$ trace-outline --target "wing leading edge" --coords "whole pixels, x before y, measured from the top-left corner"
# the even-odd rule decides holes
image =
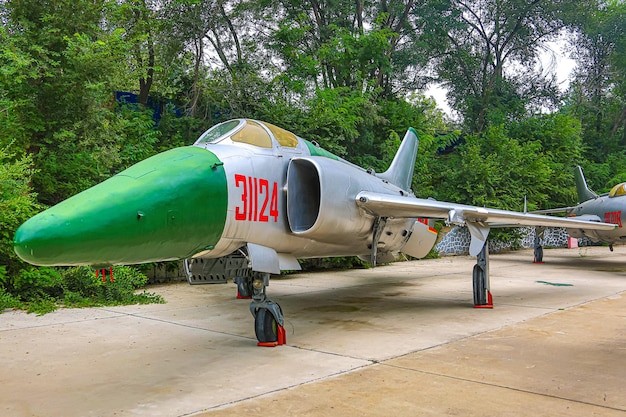
[[[513,227],[526,226],[560,227],[599,230],[614,230],[618,225],[573,218],[554,217],[544,215],[465,205],[426,199],[392,195],[363,191],[356,196],[356,202],[359,207],[374,215],[382,217],[403,217],[408,218],[425,217],[445,219],[448,224],[463,225],[467,226],[472,236],[470,247],[470,254],[475,257],[480,251],[486,240],[491,227],[504,225]]]

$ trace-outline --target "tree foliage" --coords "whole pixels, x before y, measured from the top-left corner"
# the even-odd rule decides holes
[[[574,43],[574,56],[580,64],[571,87],[566,110],[582,121],[584,129],[585,154],[594,162],[603,164],[608,155],[621,154],[623,159],[626,142],[626,4],[622,1],[608,1],[597,9],[577,16],[574,22],[579,34]]]
[[[9,153],[7,147],[0,147],[0,279],[0,287],[2,287],[3,279],[3,274],[15,274],[22,265],[14,252],[12,246],[13,236],[19,225],[37,212],[40,208],[35,195],[30,186],[30,180],[33,173],[31,156],[26,156],[16,159],[14,154]]]
[[[435,62],[438,77],[449,89],[449,96],[455,108],[461,112],[467,129],[471,132],[481,133],[491,124],[498,124],[526,116],[527,111],[556,99],[553,80],[543,75],[538,67],[539,55],[546,41],[551,40],[565,24],[562,18],[572,12],[573,2],[537,0],[532,1],[512,0],[489,0],[470,2],[453,0],[451,4],[454,19],[449,23],[445,47]]]
[[[385,98],[420,86],[424,75],[420,70],[428,63],[429,51],[428,43],[421,41],[442,18],[440,1],[342,1],[318,1],[306,2],[293,0],[272,3],[271,9],[278,17],[275,23],[278,27],[269,34],[269,47],[279,55],[287,70],[281,75],[289,88],[301,92],[311,88],[322,89],[345,87],[359,91],[378,91]]]

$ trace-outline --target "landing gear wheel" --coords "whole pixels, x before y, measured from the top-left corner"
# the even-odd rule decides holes
[[[271,312],[264,308],[259,308],[256,313],[255,322],[255,331],[257,339],[261,343],[272,343],[278,341],[278,328],[279,326],[275,317]]]
[[[479,265],[475,265],[473,271],[473,283],[474,305],[479,306],[487,304],[486,290],[485,285],[485,271]]]
[[[265,289],[269,284],[269,274],[257,274],[252,281],[251,287],[253,300],[250,305],[250,311],[255,320],[255,333],[258,340],[257,346],[272,347],[286,344],[286,333],[284,327],[284,315],[280,305],[272,301],[267,298]]]
[[[474,308],[489,309],[493,308],[493,299],[490,291],[489,278],[489,261],[488,259],[489,251],[487,242],[485,242],[482,249],[477,255],[477,262],[473,269],[473,284]]]
[[[534,249],[534,263],[542,263],[543,261],[543,250],[542,246],[539,246]]]

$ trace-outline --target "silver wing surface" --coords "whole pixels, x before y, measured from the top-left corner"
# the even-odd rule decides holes
[[[538,214],[518,212],[498,209],[465,205],[434,200],[362,191],[356,197],[356,204],[365,211],[376,216],[385,217],[404,217],[408,218],[423,217],[445,219],[448,224],[463,225],[468,227],[472,237],[470,245],[470,255],[475,256],[480,252],[487,238],[490,228],[508,226],[512,227],[529,226],[557,227],[574,228],[594,230],[614,230],[617,225],[568,217],[555,217]]]

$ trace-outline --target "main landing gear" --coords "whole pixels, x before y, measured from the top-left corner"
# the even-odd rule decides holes
[[[286,335],[284,327],[284,317],[281,307],[276,303],[268,299],[266,295],[266,288],[269,284],[270,274],[266,273],[253,272],[250,276],[234,278],[238,288],[237,298],[244,299],[252,299],[250,306],[250,310],[255,320],[255,332],[258,342],[258,346],[272,347],[286,343]]]
[[[489,278],[489,264],[488,259],[489,253],[487,240],[482,249],[477,256],[477,262],[473,270],[473,284],[474,306],[476,308],[493,308],[493,299],[490,291]]]
[[[534,259],[533,263],[543,263],[543,251],[542,242],[544,233],[546,228],[540,227],[535,227],[534,250]]]

